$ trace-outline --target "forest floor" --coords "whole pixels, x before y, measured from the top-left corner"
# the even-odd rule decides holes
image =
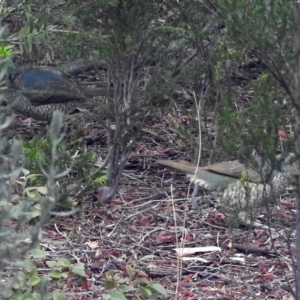
[[[187,118],[181,113],[173,112],[171,123],[166,116],[159,115],[148,120],[143,132],[129,156],[117,193],[111,203],[102,205],[98,201],[101,195],[101,188],[89,191],[89,196],[83,200],[75,199],[73,206],[78,211],[73,215],[53,217],[45,228],[41,247],[47,254],[46,258],[36,260],[40,274],[49,274],[50,270],[46,262],[66,258],[74,265],[79,262],[84,265],[85,277],[81,277],[71,271],[67,272],[67,276],[51,282],[49,290],[62,290],[69,300],[102,299],[110,290],[105,290],[109,277],[106,272],[113,269],[115,276],[115,289],[121,290],[123,284],[134,288],[128,295],[128,299],[141,299],[138,284],[131,282],[137,278],[160,283],[168,292],[168,299],[209,299],[220,300],[263,299],[291,299],[290,285],[294,287],[293,261],[290,255],[295,253],[295,236],[296,208],[294,191],[291,186],[281,197],[280,207],[271,204],[269,208],[263,207],[259,210],[261,222],[269,228],[248,228],[237,222],[232,223],[229,216],[225,214],[211,194],[199,189],[198,196],[199,209],[192,209],[191,198],[193,187],[184,175],[164,168],[155,164],[156,159],[187,160],[188,154],[180,137],[172,125],[173,123],[185,125]],[[106,149],[105,131],[97,121],[89,121],[81,127],[83,140],[87,141],[87,150],[97,148]],[[10,130],[10,137],[20,136],[29,140],[45,128],[45,123],[33,121],[28,122],[21,117],[16,119],[14,128]],[[133,267],[136,271],[133,275],[128,266]],[[69,122],[77,116],[70,115]],[[184,253],[175,249],[187,249]],[[96,139],[90,138],[97,135]]]
[[[190,198],[193,188],[184,175],[163,168],[155,164],[156,159],[186,159],[186,155],[169,143],[169,134],[174,134],[163,117],[147,123],[147,131],[139,139],[129,158],[117,194],[111,203],[101,206],[98,201],[101,190],[91,191],[91,196],[76,207],[80,210],[72,216],[53,217],[45,229],[41,246],[47,254],[46,258],[37,261],[41,274],[46,274],[50,271],[45,261],[67,258],[73,264],[80,262],[84,264],[86,277],[81,277],[70,272],[67,277],[51,282],[51,290],[62,290],[69,299],[100,299],[110,291],[103,289],[108,277],[105,272],[113,269],[118,278],[115,283],[116,289],[121,289],[122,284],[130,285],[132,280],[138,278],[147,279],[150,283],[157,281],[168,291],[168,299],[216,299],[220,300],[247,299],[291,299],[288,282],[293,282],[294,275],[292,267],[291,253],[296,251],[294,246],[296,214],[294,191],[290,187],[281,198],[280,210],[271,204],[270,211],[263,207],[260,211],[262,223],[270,228],[248,228],[240,224],[232,225],[213,197],[200,189],[198,193],[199,209],[193,211]],[[30,125],[26,123],[16,127],[18,132],[41,123],[33,121]],[[136,284],[131,284],[135,288],[130,299],[140,299]],[[133,276],[128,274],[128,265],[137,270]],[[175,248],[188,248],[186,253],[176,252]],[[94,142],[101,147],[105,147],[102,140]]]

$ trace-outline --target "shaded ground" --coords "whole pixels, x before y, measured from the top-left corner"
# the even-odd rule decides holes
[[[97,202],[101,194],[101,188],[89,191],[90,196],[77,203],[78,212],[72,216],[52,218],[45,230],[41,245],[48,255],[45,259],[37,260],[40,274],[49,274],[50,270],[45,261],[67,258],[74,264],[80,262],[84,264],[86,279],[69,273],[67,277],[51,283],[51,290],[57,289],[63,291],[69,299],[101,299],[106,292],[103,285],[106,279],[105,271],[113,270],[128,282],[129,276],[126,271],[127,264],[138,270],[134,278],[145,278],[151,282],[156,281],[160,282],[168,292],[168,299],[193,299],[217,299],[221,300],[246,299],[287,299],[291,296],[287,282],[293,281],[291,253],[295,252],[294,243],[295,234],[294,230],[296,217],[293,190],[289,188],[281,199],[282,204],[278,210],[273,204],[268,215],[268,209],[261,207],[261,222],[272,230],[258,228],[250,229],[238,224],[233,224],[210,195],[199,189],[199,210],[192,210],[190,196],[193,190],[185,176],[155,165],[155,161],[160,158],[174,159],[187,159],[188,152],[183,149],[179,134],[174,129],[174,123],[186,125],[186,118],[180,113],[175,112],[161,117],[157,116],[148,122],[142,136],[131,153],[115,198],[110,204],[101,205]],[[97,121],[89,121],[80,126],[74,114],[68,122],[78,125],[69,127],[69,134],[80,128],[80,138],[88,144],[88,149],[97,148],[105,152],[105,130]],[[42,122],[24,122],[21,117],[10,131],[11,136],[21,136],[29,139],[42,131],[46,124]],[[262,68],[255,65],[248,73],[238,74],[233,81],[238,92],[247,94],[247,89],[240,91],[240,87],[247,85],[248,79],[255,79]],[[191,248],[191,253],[177,256],[174,249],[180,247]],[[246,101],[240,101],[236,106],[246,107],[251,104]],[[205,146],[207,152],[211,150],[212,144]],[[197,247],[205,247],[201,250],[192,251]],[[217,251],[210,247],[220,247]],[[137,293],[134,299],[140,299]],[[105,160],[105,154],[101,155]]]
[[[38,262],[40,272],[48,274],[50,270],[45,263],[46,260],[56,260],[62,257],[68,258],[74,264],[79,261],[85,265],[86,280],[71,274],[65,279],[61,279],[51,285],[51,289],[60,289],[71,299],[102,299],[106,271],[112,269],[121,277],[128,278],[125,265],[130,265],[140,271],[136,276],[161,283],[168,292],[169,299],[186,299],[287,299],[291,296],[286,282],[293,279],[292,264],[288,247],[285,239],[289,238],[290,243],[294,245],[295,203],[292,189],[287,191],[282,197],[282,204],[279,212],[272,206],[272,216],[269,221],[272,232],[265,229],[249,229],[244,227],[232,228],[223,212],[219,208],[214,199],[200,190],[201,197],[199,210],[192,210],[189,197],[193,189],[183,174],[178,174],[155,165],[155,160],[159,158],[184,159],[185,155],[167,143],[168,125],[165,120],[158,120],[147,125],[147,129],[157,134],[146,133],[140,138],[127,164],[117,195],[111,204],[100,206],[97,202],[97,195],[101,190],[93,192],[95,196],[83,202],[78,213],[72,216],[52,218],[50,224],[45,228],[42,246],[47,253],[47,258]],[[174,248],[179,247],[208,247],[210,246],[220,247],[220,251],[212,251],[208,248],[204,251],[186,255],[181,259],[177,257]],[[262,222],[267,225],[266,209],[261,207]],[[95,144],[101,145],[102,141],[96,141]],[[247,254],[244,249],[251,249]],[[296,251],[292,245],[291,252]]]

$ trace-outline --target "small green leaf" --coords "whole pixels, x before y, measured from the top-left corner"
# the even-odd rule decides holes
[[[114,291],[114,292],[109,293],[109,298],[107,299],[112,300],[127,300],[127,299],[122,293],[118,291]]]
[[[109,276],[113,277],[115,273],[115,271],[114,270],[110,270],[105,273],[108,277]]]
[[[12,54],[12,50],[13,46],[0,46],[0,57],[2,58],[6,57],[10,57]]]
[[[134,279],[133,278],[138,271],[139,270],[137,270],[133,268],[129,265],[126,265],[126,270],[128,275],[130,279]]]
[[[136,290],[133,286],[126,285],[122,285],[117,289],[123,293],[125,293]]]
[[[60,258],[59,260],[58,258],[57,265],[57,266],[68,267],[70,268],[71,266],[71,264],[69,260],[65,258]]]
[[[57,266],[56,261],[46,261],[46,265],[51,268],[55,268],[53,267]]]
[[[159,283],[155,282],[152,282],[150,285],[151,288],[155,290],[161,294],[165,296],[167,296],[167,292],[163,286]]]
[[[16,273],[14,277],[15,280],[13,282],[12,287],[17,290],[21,288],[26,281],[26,275],[22,272],[20,271]]]
[[[24,191],[28,196],[29,197],[33,198],[38,196],[39,198],[40,194],[42,195],[46,195],[48,190],[47,187],[43,186],[37,186],[35,187],[28,187],[24,189]]]
[[[147,298],[148,298],[153,295],[153,290],[152,290],[148,287],[141,287],[139,290],[140,294],[146,297]]]
[[[65,295],[57,291],[54,291],[52,294],[53,300],[65,300],[67,299]]]
[[[56,279],[62,278],[66,278],[70,275],[69,274],[68,272],[62,272],[58,270],[52,270],[49,274],[49,276]]]
[[[104,284],[104,288],[107,290],[111,290],[111,289],[115,288],[115,284],[114,281],[108,280],[106,280]]]
[[[133,284],[135,284],[148,285],[149,283],[149,281],[147,279],[143,278],[138,278],[132,281]]]
[[[21,298],[18,299],[23,300],[38,300],[40,299],[38,294],[36,293],[24,293]]]
[[[72,269],[72,271],[73,273],[82,277],[85,277],[86,275],[85,271],[84,264],[81,263],[77,263]]]
[[[28,270],[37,269],[36,265],[32,260],[28,259],[26,259],[25,261],[24,259],[23,266],[24,268]]]
[[[44,250],[37,248],[31,250],[31,255],[34,256],[32,257],[36,259],[45,258],[47,254],[46,254]]]
[[[27,281],[28,285],[32,287],[38,285],[41,281],[40,277],[36,275],[36,276],[29,277],[31,278],[28,280]]]

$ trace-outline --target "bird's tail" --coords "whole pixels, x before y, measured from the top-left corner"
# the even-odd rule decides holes
[[[163,166],[168,167],[175,170],[180,171],[187,174],[191,175],[195,174],[197,168],[193,166],[186,165],[182,163],[177,162],[169,160],[157,160],[156,163]]]

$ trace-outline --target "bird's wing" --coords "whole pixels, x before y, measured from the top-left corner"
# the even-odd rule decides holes
[[[57,103],[71,101],[76,101],[85,99],[85,97],[77,86],[70,83],[67,81],[61,79],[57,80],[52,80],[48,82],[40,82],[38,81],[29,88],[26,86],[22,86],[22,91],[24,95],[28,97],[33,105],[40,105],[44,104]]]
[[[240,178],[244,177],[247,181],[258,183],[262,181],[261,178],[260,174],[252,169],[247,167],[246,165],[242,163],[237,160],[233,161],[227,161],[214,164],[204,167],[199,167],[204,170],[226,175],[231,177]]]
[[[193,166],[191,166],[177,162],[169,160],[157,160],[156,163],[161,165],[164,166],[171,168],[175,170],[181,171],[181,172],[192,175],[193,174],[197,172],[197,168]]]
[[[208,170],[204,170],[203,168],[199,167],[199,168],[180,163],[174,161],[166,160],[158,160],[157,163],[159,164],[173,169],[179,171],[186,173],[188,177],[191,181],[195,182],[206,189],[211,191],[215,190],[219,192],[223,191],[228,185],[239,180],[228,175]]]

